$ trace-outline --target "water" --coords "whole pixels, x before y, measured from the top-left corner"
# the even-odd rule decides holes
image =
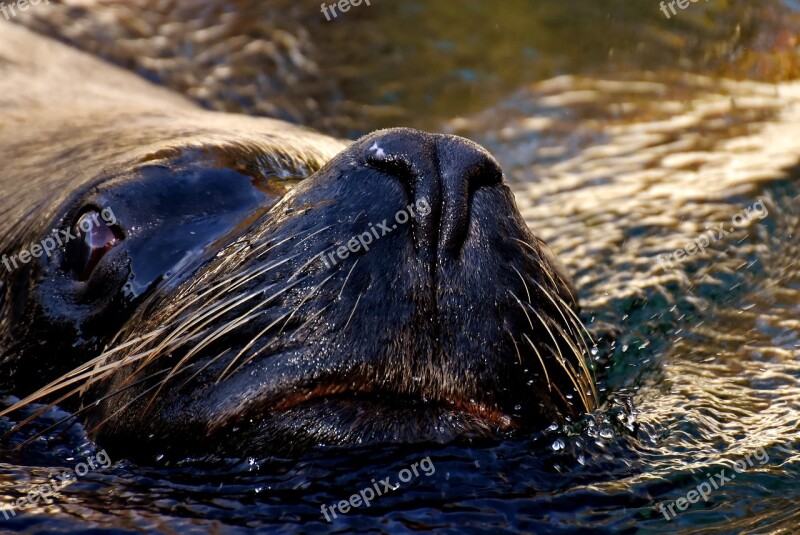
[[[576,424],[498,443],[313,452],[298,459],[253,459],[140,466],[117,460],[111,469],[91,471],[62,491],[52,504],[0,522],[6,531],[107,529],[174,532],[245,532],[254,528],[272,532],[398,532],[424,530],[559,533],[583,528],[601,532],[769,533],[795,532],[800,524],[800,360],[800,300],[798,176],[800,112],[797,43],[800,16],[796,2],[698,2],[667,21],[656,2],[556,0],[533,3],[509,0],[500,8],[488,2],[372,2],[327,23],[319,12],[286,2],[146,6],[142,13],[122,6],[32,10],[18,21],[51,33],[132,68],[215,109],[280,116],[348,137],[382,126],[406,125],[467,135],[486,145],[500,160],[515,191],[520,210],[537,235],[548,241],[576,276],[587,326],[599,342],[595,356],[605,407]],[[3,443],[0,504],[97,453],[77,427],[63,437],[53,433],[19,454]],[[320,510],[428,457],[436,469],[328,524]],[[244,73],[259,50],[241,53],[231,38],[274,35],[277,26],[297,37],[282,37],[282,49],[294,51],[293,61],[272,61],[257,82]],[[682,248],[722,224],[705,249],[664,270],[657,257]],[[719,486],[668,521],[660,510],[712,480]],[[178,20],[181,38],[147,38],[166,19]],[[759,201],[766,215],[737,225]],[[60,417],[56,410],[36,424],[40,430]],[[275,96],[269,105],[256,98],[267,87]]]

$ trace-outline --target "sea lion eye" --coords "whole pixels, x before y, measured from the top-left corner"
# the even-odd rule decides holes
[[[90,209],[82,214],[72,226],[71,233],[66,236],[67,241],[66,256],[66,268],[79,282],[88,280],[95,268],[106,253],[125,237],[116,224],[116,219],[111,209],[106,209],[100,212],[95,209]]]

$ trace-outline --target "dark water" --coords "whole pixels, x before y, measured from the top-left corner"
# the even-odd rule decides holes
[[[697,2],[667,20],[655,1],[455,2],[373,2],[327,23],[314,5],[284,2],[216,4],[208,1],[144,6],[44,7],[18,21],[69,41],[184,93],[213,109],[280,116],[348,137],[377,127],[403,125],[461,133],[484,143],[502,162],[527,222],[554,247],[576,277],[587,326],[598,341],[594,356],[605,407],[575,424],[500,443],[315,452],[298,459],[275,458],[138,466],[117,459],[110,469],[93,470],[63,489],[53,502],[0,521],[0,530],[27,532],[105,529],[175,533],[296,532],[575,532],[793,533],[800,524],[800,365],[799,164],[800,160],[799,5],[792,2]],[[97,452],[76,426],[65,435],[51,433],[20,453],[3,443],[0,503],[14,499]],[[427,457],[436,469],[328,524],[320,509],[398,473]],[[264,39],[284,27],[297,41],[284,37],[285,49],[297,52],[294,61],[263,60],[265,80],[255,81],[246,70],[259,55],[244,54],[232,38]],[[713,235],[707,248],[664,271],[657,258],[681,248],[722,223],[725,236]],[[708,495],[667,521],[659,508],[714,480]],[[171,19],[184,21],[184,38],[154,39]],[[53,410],[31,433],[64,416]],[[762,217],[741,219],[757,202]],[[275,97],[268,106],[258,97],[266,87]]]

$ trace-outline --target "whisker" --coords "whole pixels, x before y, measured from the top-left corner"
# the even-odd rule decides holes
[[[176,371],[186,362],[209,345],[231,331],[247,323],[260,314],[254,314],[257,310],[265,306],[274,299],[299,284],[305,281],[307,277],[295,281],[256,305],[235,320],[220,327],[212,335],[205,334],[202,341],[196,346],[191,349],[187,353],[178,363],[174,369]],[[197,326],[195,330],[192,334],[199,334],[200,329],[220,316],[232,310],[263,292],[258,290],[238,300],[221,310],[215,312],[213,316],[206,319],[201,325]],[[162,354],[165,344],[161,344],[157,349],[156,355],[142,364],[137,372],[141,370],[159,355]],[[182,345],[182,343],[177,343],[171,348],[173,351]],[[173,373],[171,373],[165,382],[169,380]],[[158,391],[154,397],[157,397]]]
[[[549,373],[542,357],[538,349],[535,345],[525,333],[523,333],[523,337],[530,345],[536,354],[544,371],[547,382],[548,391],[552,390],[551,382],[549,377]],[[533,323],[525,307],[519,298],[515,295],[513,291],[509,291],[515,299],[527,318],[532,331],[535,330]]]
[[[551,381],[550,380],[548,371],[543,359],[538,349],[535,345],[525,333],[523,333],[523,337],[529,344],[534,351],[539,360],[542,367],[544,371],[545,375],[547,381],[548,391],[552,391]]]
[[[271,349],[273,346],[268,345],[261,348],[257,351],[249,356],[241,363],[237,369],[230,373],[230,375],[241,369],[267,349]],[[311,316],[299,327],[297,328],[296,332],[300,332],[306,326],[314,319],[316,318],[326,311],[333,303],[330,303]]]
[[[562,331],[562,335],[568,342],[574,348],[579,365],[588,377],[593,377],[583,357],[578,349],[572,342],[569,336]],[[550,292],[546,291],[537,281],[533,280],[533,281],[550,300],[558,311],[565,323],[565,324],[570,325],[570,323],[567,319],[558,303],[554,300]],[[574,332],[576,337],[583,342],[587,358],[590,353],[589,349],[582,337],[578,332]],[[592,380],[591,389],[595,396],[597,395],[594,380]],[[566,306],[568,310],[572,311],[572,307]],[[560,296],[557,296],[562,303]]]
[[[82,407],[32,436],[16,446],[13,450],[19,450],[38,438],[42,436],[71,419],[90,410],[95,407],[100,403],[117,395],[132,387],[136,386],[149,380],[159,374],[165,373],[168,370],[161,370],[161,371],[141,379],[132,384],[108,394],[86,406]],[[13,427],[6,435],[10,435],[40,416],[45,412],[68,397],[66,396],[49,405],[44,409],[38,411],[33,415]],[[70,425],[65,431],[71,427]]]
[[[88,431],[88,435],[94,435],[106,422],[123,412],[134,403],[139,400],[154,389],[163,385],[163,380],[146,389],[121,407],[117,408],[108,416]],[[181,372],[187,371],[199,363],[192,363],[182,369]],[[148,402],[148,406],[145,408],[144,412],[148,411],[150,406]],[[159,372],[147,378],[147,379],[151,378],[161,372]]]
[[[286,318],[286,320],[281,328],[281,333],[295,313],[301,308],[308,298],[320,289],[330,280],[335,276],[332,274],[306,294],[299,305],[291,312],[283,315],[271,323],[256,335],[231,361],[222,372],[216,382],[217,384],[224,379],[241,356],[251,349],[259,339],[281,321]]]
[[[337,299],[341,299],[344,289],[353,271],[360,260],[361,259],[359,256],[353,264],[344,281],[341,289],[338,296],[337,295]]]
[[[516,238],[511,238],[531,250],[534,254],[534,258],[555,287],[557,286],[550,269],[542,260],[540,254],[533,245],[523,240]],[[555,297],[565,306],[563,307],[574,319],[576,327],[585,332],[590,342],[594,343],[591,335],[578,317],[572,307],[565,303],[559,294],[555,292]],[[588,367],[584,359],[582,358],[578,360],[581,367],[592,380],[591,389],[597,400],[596,381],[594,375]],[[570,292],[569,286],[557,273],[556,275],[565,289]],[[533,280],[548,297],[552,297],[537,281]],[[591,353],[584,340],[582,344],[586,347],[587,355],[587,359]],[[559,310],[561,313],[561,307],[556,306]]]
[[[517,273],[525,288],[529,303],[532,303],[532,300],[529,288],[524,278],[517,268],[513,266],[512,265],[512,269]]]
[[[182,384],[180,388],[184,388],[186,386],[201,373],[216,362],[221,358],[230,352],[230,348],[226,348],[217,355],[209,360],[200,368],[193,374],[188,378]]]
[[[565,363],[567,362],[563,355],[563,353],[552,331],[547,323],[535,309],[531,309],[537,317],[550,335],[555,345],[559,355],[559,359],[554,359],[559,363],[566,373],[584,403],[585,406],[590,406],[585,401],[585,394],[578,384],[574,375],[574,370],[568,369]]]
[[[294,316],[307,301],[310,297],[316,293],[329,281],[336,275],[334,273],[328,277],[306,294],[298,305],[291,313],[282,326],[278,333],[280,335]]]
[[[580,351],[560,325],[554,322],[553,325],[572,350],[580,365],[583,360]],[[594,394],[593,383],[589,380],[589,376],[584,365],[582,368],[586,375],[582,375],[576,371],[571,363],[567,360],[567,365],[569,365],[570,369],[580,383],[588,382],[587,386],[592,390]],[[581,398],[587,411],[590,411],[594,409],[594,405],[588,402],[589,396],[584,389],[580,389],[582,394]]]
[[[343,329],[341,330],[345,331],[347,328],[355,313],[361,298],[364,294],[365,293],[361,292],[358,297],[356,301],[349,317]]]
[[[8,408],[0,412],[0,417],[5,416],[38,400],[60,390],[86,379],[91,380],[71,391],[71,395],[80,392],[80,390],[94,384],[96,376],[109,373],[123,366],[141,359],[147,355],[147,351],[146,353],[139,354],[95,368],[90,371],[80,373],[71,377],[64,381],[60,379],[51,383],[40,389]],[[106,353],[92,360],[92,363],[96,364],[108,357]],[[79,368],[84,369],[91,366],[83,365]]]

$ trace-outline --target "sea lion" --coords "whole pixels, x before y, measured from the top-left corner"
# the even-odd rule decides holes
[[[75,406],[75,416],[115,456],[249,455],[299,451],[310,446],[422,441],[445,442],[460,438],[491,437],[569,420],[598,406],[573,287],[555,256],[524,224],[497,161],[481,147],[463,138],[404,129],[381,130],[349,144],[281,121],[204,111],[179,97],[71,49],[19,28],[8,28],[1,50],[16,50],[14,57],[0,56],[2,71],[0,153],[6,165],[0,177],[0,253],[17,265],[0,271],[0,358],[7,391],[28,396],[2,415],[41,399]]]

